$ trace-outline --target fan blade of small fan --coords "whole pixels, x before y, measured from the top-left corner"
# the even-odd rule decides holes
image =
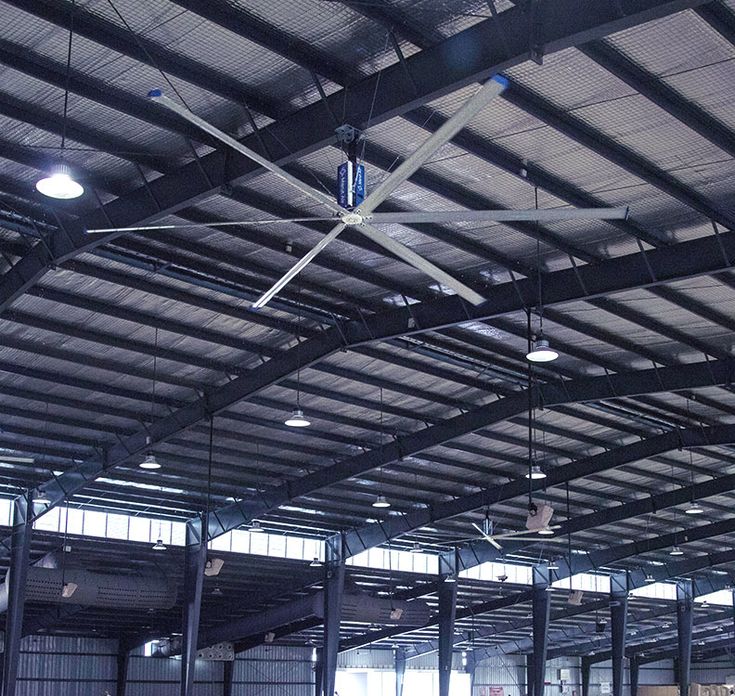
[[[160,90],[152,90],[148,95],[154,102],[159,103],[191,123],[258,164],[288,183],[304,194],[323,204],[333,212],[340,213],[344,212],[330,196],[295,177],[282,168],[230,136],[163,94]]]
[[[230,221],[217,221],[197,223],[167,224],[169,225],[155,225],[132,227],[106,228],[97,228],[87,230],[87,234],[101,234],[123,232],[139,232],[158,231],[210,227],[214,228],[240,226],[257,225],[267,225],[272,224],[321,222],[325,221],[334,222],[335,217],[304,217],[302,218],[278,219],[273,218],[258,220]]]
[[[488,80],[448,119],[433,133],[407,158],[377,186],[359,207],[361,214],[368,214],[372,212],[434,155],[440,148],[448,142],[484,108],[507,88],[509,80],[499,75],[495,75]]]
[[[498,542],[495,539],[494,535],[490,535],[484,532],[482,528],[479,527],[476,523],[472,523],[472,525],[481,535],[483,539],[489,543],[498,550],[502,550],[502,548]]]
[[[0,462],[9,463],[35,464],[35,459],[28,457],[6,456],[0,456]]]
[[[252,309],[259,309],[264,306],[307,265],[329,244],[339,235],[346,226],[345,224],[339,223],[293,266],[267,291],[252,305]]]
[[[374,213],[369,216],[371,224],[412,224],[435,223],[470,222],[548,222],[574,220],[623,220],[628,217],[629,211],[627,207],[614,207],[612,208],[588,208],[582,209],[576,208],[513,210],[469,210],[426,212]]]

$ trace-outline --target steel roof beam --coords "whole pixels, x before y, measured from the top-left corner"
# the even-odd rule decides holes
[[[74,13],[74,29],[75,33],[116,52],[174,76],[207,91],[239,104],[243,104],[271,118],[278,118],[282,113],[277,104],[246,87],[237,79],[171,50],[139,34],[133,34],[125,28],[93,13],[77,8]],[[72,4],[67,2],[60,3],[47,0],[8,0],[8,4],[64,29],[68,28]]]
[[[664,80],[640,67],[622,53],[603,41],[579,45],[579,50],[586,56],[689,128],[730,155],[735,157],[735,134],[723,123],[695,104],[688,101],[675,90],[667,85]],[[706,11],[709,5],[699,9]]]
[[[403,64],[393,65],[351,86],[345,120],[362,129],[368,116],[363,106],[374,103],[372,97],[378,80],[381,88],[370,114],[372,123],[377,124],[526,59],[528,50],[525,39],[529,32],[529,19],[523,12],[511,10],[501,14],[497,22],[512,43],[510,55],[493,40],[498,27],[493,19],[478,23],[436,46],[408,57],[405,62],[411,73],[411,80],[406,74]],[[216,193],[222,185],[243,180],[259,171],[257,165],[242,158],[233,159],[221,151],[215,151],[104,206],[104,212],[86,216],[82,223],[89,229],[109,226],[110,221],[119,226],[146,223],[187,207]],[[701,4],[700,0],[624,0],[628,15],[621,17],[614,5],[592,8],[585,0],[560,0],[554,5],[555,11],[544,24],[546,50],[557,51],[583,41],[597,40],[610,33]],[[271,147],[271,155],[280,166],[312,152],[335,140],[331,121],[323,117],[325,105],[318,101],[262,129],[259,134]],[[50,256],[37,250],[23,259],[0,285],[0,309],[35,282],[48,267],[108,241],[111,237],[100,236],[93,240],[80,233],[71,235],[69,243],[53,248]],[[67,14],[45,2],[37,3],[32,0],[12,0],[15,4],[43,14],[51,13],[65,26]],[[327,97],[327,103],[341,112],[345,95],[342,89]],[[462,61],[447,61],[447,56],[460,48],[467,59]],[[260,147],[259,136],[251,135],[243,141],[256,148]],[[128,49],[132,44],[130,36],[124,32],[120,38]]]

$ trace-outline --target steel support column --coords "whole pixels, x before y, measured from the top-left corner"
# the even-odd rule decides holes
[[[321,696],[322,692],[323,678],[323,650],[320,648],[316,650],[316,659],[314,663],[314,692],[315,696]]]
[[[533,670],[532,679],[534,696],[543,696],[544,690],[546,656],[548,644],[548,633],[550,618],[550,594],[548,590],[550,584],[548,566],[534,566],[533,571],[532,605],[533,621]]]
[[[454,627],[456,615],[456,605],[457,587],[456,576],[447,576],[439,585],[438,597],[439,625],[439,655],[438,660],[439,682],[439,696],[448,696],[451,674],[453,650]]]
[[[328,538],[326,545],[326,552],[324,598],[323,663],[322,683],[324,696],[333,696],[335,687],[341,615],[345,576],[344,547],[341,535]]]
[[[693,618],[693,588],[691,580],[679,580],[677,584],[677,622],[678,644],[678,680],[680,696],[688,696],[689,692],[691,661]]]
[[[638,656],[634,653],[629,660],[630,684],[630,696],[637,696],[639,680],[640,665]]]
[[[610,603],[612,650],[612,660],[613,696],[623,696],[624,668],[627,621],[628,586],[628,578],[627,573],[611,575]]]
[[[589,657],[583,656],[581,659],[581,664],[580,668],[581,674],[581,688],[582,696],[589,696],[590,690],[590,682],[592,662]]]
[[[534,672],[533,661],[533,654],[529,652],[526,656],[526,690],[527,696],[533,696],[533,676]]]
[[[26,579],[29,565],[32,530],[32,496],[30,492],[16,497],[14,501],[10,553],[10,565],[6,581],[8,588],[8,605],[6,617],[4,664],[2,679],[2,696],[15,696],[23,621]]]
[[[395,650],[395,677],[396,683],[395,692],[395,696],[403,696],[403,689],[405,677],[406,663],[406,658],[405,651],[402,647]]]
[[[194,688],[195,665],[198,646],[198,639],[204,572],[207,558],[207,540],[199,532],[202,528],[206,529],[206,518],[198,530],[195,525],[188,523],[186,529],[185,563],[184,584],[184,599],[182,619],[182,642],[180,696],[192,696]]]
[[[223,696],[233,696],[233,684],[234,666],[235,662],[234,661],[225,661],[223,664]]]
[[[125,696],[127,683],[127,678],[130,653],[130,646],[125,640],[120,640],[118,644],[116,683],[116,696]]]
[[[470,696],[474,693],[474,689],[476,670],[476,659],[474,651],[470,651],[462,654],[467,656],[463,658],[465,661],[464,668],[465,666],[465,672],[470,675]]]

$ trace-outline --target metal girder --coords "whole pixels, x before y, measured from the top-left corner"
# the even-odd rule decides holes
[[[456,614],[457,586],[456,578],[449,576],[440,582],[438,596],[439,657],[438,662],[439,686],[439,696],[449,696],[450,683],[452,667],[453,649],[454,627]]]
[[[363,129],[367,120],[377,124],[525,60],[527,56],[528,17],[521,10],[508,10],[495,19],[480,22],[433,47],[406,58],[403,64],[393,65],[350,86],[348,100],[342,89],[326,97],[327,105],[343,115],[343,120]],[[86,215],[83,222],[87,229],[109,227],[111,221],[117,226],[140,225],[190,206],[217,193],[223,185],[240,181],[258,171],[258,166],[241,158],[232,160],[224,151],[215,151],[181,168],[105,205],[102,210]],[[557,51],[579,43],[599,39],[611,33],[700,4],[703,0],[622,0],[625,10],[622,16],[612,4],[593,8],[584,0],[559,0],[544,24],[544,44],[547,52]],[[242,141],[258,149],[261,137],[271,144],[271,157],[281,166],[334,141],[333,123],[324,116],[324,103],[316,102],[270,125]],[[95,239],[83,238],[63,254],[47,259],[31,254],[16,265],[16,273],[0,285],[0,309],[39,278],[50,265],[109,241],[114,237],[101,235]],[[127,33],[116,37],[119,27],[85,14],[76,18],[75,27],[81,34],[92,29],[95,41],[114,40],[122,51],[138,50]],[[37,3],[32,0],[13,0],[13,4],[52,20],[67,22],[66,13],[47,2]],[[508,47],[498,45],[494,38],[499,28],[509,39]],[[452,60],[451,55],[464,55],[463,61]],[[187,70],[184,79],[190,80],[195,73]],[[181,69],[179,57],[171,67]],[[88,22],[101,22],[103,26],[88,26]]]
[[[581,671],[581,690],[582,696],[589,696],[590,690],[590,680],[592,663],[585,655],[581,659],[581,663],[580,667]]]
[[[526,653],[525,665],[526,685],[526,692],[528,696],[533,696],[534,692],[534,687],[533,680],[534,682],[533,652]]]
[[[554,479],[547,486],[564,483],[580,477],[592,475],[630,463],[644,460],[663,453],[683,448],[735,444],[735,426],[713,426],[709,428],[698,428],[676,430],[606,451],[557,468],[553,473]],[[697,484],[662,493],[576,517],[564,522],[557,533],[561,536],[628,519],[689,502],[721,494],[735,489],[735,475],[726,475]],[[538,542],[506,540],[502,553],[485,542],[470,542],[456,552],[458,566],[462,571],[498,558],[507,553],[516,553]],[[492,501],[498,503],[508,499],[501,488]],[[573,467],[573,471],[565,472],[567,466]]]
[[[698,447],[710,444],[729,444],[735,441],[735,426],[713,426],[712,428],[677,430],[617,448],[552,469],[546,479],[530,484],[533,490],[545,489],[665,452],[684,447]],[[524,478],[469,495],[397,516],[346,533],[345,538],[349,554],[353,555],[437,521],[528,494],[530,483]],[[680,490],[595,513],[567,522],[564,527],[564,533],[577,531],[652,511],[654,505],[669,506],[688,502]],[[499,557],[490,545],[483,543],[471,544],[456,551],[459,571]],[[500,409],[506,410],[507,418],[511,400],[518,400],[514,415],[522,412],[528,406],[521,403],[528,398],[523,393],[488,404],[486,413]],[[698,490],[703,495],[709,490],[714,494],[730,490],[734,481],[727,477],[721,491],[715,480]],[[397,456],[407,456],[415,452],[410,443],[400,438],[395,443]],[[549,391],[538,396],[538,403],[544,403],[545,407],[553,407],[556,398]],[[572,385],[581,383],[569,380],[560,387],[569,398],[576,390]],[[521,549],[527,542],[505,541],[504,551]],[[454,563],[455,551],[447,552],[448,561]],[[668,368],[650,371],[654,378]],[[432,428],[420,432],[426,438]],[[683,366],[669,369],[678,371],[687,368]],[[646,393],[653,393],[657,389],[651,384],[652,390]],[[612,393],[621,394],[614,386]],[[383,448],[388,451],[392,448],[390,444]],[[469,417],[472,412],[457,418]],[[448,425],[448,421],[434,428]],[[606,390],[602,381],[599,386]]]
[[[637,696],[638,692],[638,687],[640,679],[640,663],[637,655],[632,655],[629,659],[629,672],[630,692],[630,696]]]
[[[701,195],[666,172],[659,169],[638,154],[613,139],[594,129],[572,114],[558,109],[539,97],[529,90],[514,83],[511,87],[504,92],[503,97],[515,106],[628,172],[662,191],[711,220],[715,221],[728,228],[735,228],[735,219],[728,213],[716,207]]]
[[[326,546],[324,596],[323,662],[322,692],[324,696],[330,696],[335,693],[335,685],[339,643],[340,627],[345,576],[345,566],[344,545],[338,536],[327,541]]]
[[[282,113],[276,103],[243,86],[242,82],[163,46],[139,34],[134,36],[124,27],[90,12],[77,9],[74,15],[74,30],[76,34],[83,36],[116,52],[176,76],[209,92],[221,96],[238,104],[245,104],[255,110],[272,118],[276,118]],[[10,0],[10,4],[51,23],[67,29],[69,22],[69,9],[47,0]]]
[[[405,678],[406,662],[405,654],[402,648],[395,648],[394,655],[394,664],[396,685],[395,688],[395,696],[403,696],[403,690]]]
[[[535,280],[529,279],[495,286],[487,290],[488,303],[480,308],[472,308],[456,297],[448,297],[375,315],[365,320],[344,323],[303,342],[260,366],[115,444],[101,457],[93,457],[41,487],[52,502],[48,509],[77,492],[106,469],[120,464],[203,419],[282,380],[297,369],[309,366],[342,348],[440,328],[470,320],[488,318],[519,310],[536,302]],[[735,232],[651,251],[611,260],[601,264],[550,273],[544,281],[545,304],[565,301],[717,270],[729,265],[731,257],[735,258]],[[580,381],[581,391],[575,395],[565,393],[575,381],[540,387],[537,403],[551,404],[683,389],[730,382],[729,371],[721,361],[637,372],[632,380],[620,374]],[[280,504],[340,479],[361,473],[406,454],[393,444],[320,471],[217,511],[210,518],[209,536],[213,538]],[[508,408],[508,415],[515,415],[527,407],[516,397],[510,397],[492,405],[472,411],[446,423],[408,437],[413,447],[425,448],[506,417],[494,409]],[[58,246],[68,238],[58,235],[54,237]],[[20,279],[14,287],[19,291],[23,283]],[[403,517],[393,521],[402,524]]]
[[[613,696],[623,696],[624,665],[625,655],[625,646],[627,627],[627,614],[629,587],[626,573],[610,575],[611,588],[610,593],[610,605],[612,652]]]
[[[675,90],[667,85],[665,81],[641,68],[623,54],[604,42],[600,41],[579,46],[579,51],[618,78],[679,121],[730,155],[735,157],[735,135],[728,127],[701,108],[685,99]]]
[[[118,642],[116,681],[116,696],[126,696],[127,679],[130,656],[130,647],[122,638]]]
[[[234,668],[235,664],[234,660],[232,661],[225,661],[223,664],[223,685],[222,696],[234,696],[233,685]]]
[[[545,673],[548,644],[551,600],[549,569],[544,566],[534,566],[532,573],[532,593],[533,651],[533,696],[543,696],[544,692]]]
[[[29,566],[32,532],[32,510],[33,502],[32,493],[29,492],[15,498],[13,508],[10,565],[6,579],[8,590],[8,603],[5,626],[2,684],[2,696],[15,696],[17,689],[17,676],[20,659],[20,644],[22,636],[26,581]]]
[[[193,696],[196,657],[198,648],[199,627],[204,574],[207,558],[207,542],[189,521],[186,526],[186,537],[184,579],[184,590],[182,618],[182,647],[180,692],[181,696]]]
[[[691,580],[678,580],[677,585],[677,597],[676,602],[677,624],[678,660],[678,682],[680,696],[689,696],[692,643],[693,617],[693,586]]]

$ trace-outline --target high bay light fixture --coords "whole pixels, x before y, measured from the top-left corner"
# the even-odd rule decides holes
[[[548,340],[541,335],[531,342],[531,347],[526,356],[527,360],[538,363],[544,363],[554,361],[559,357],[559,353],[551,348]]]

